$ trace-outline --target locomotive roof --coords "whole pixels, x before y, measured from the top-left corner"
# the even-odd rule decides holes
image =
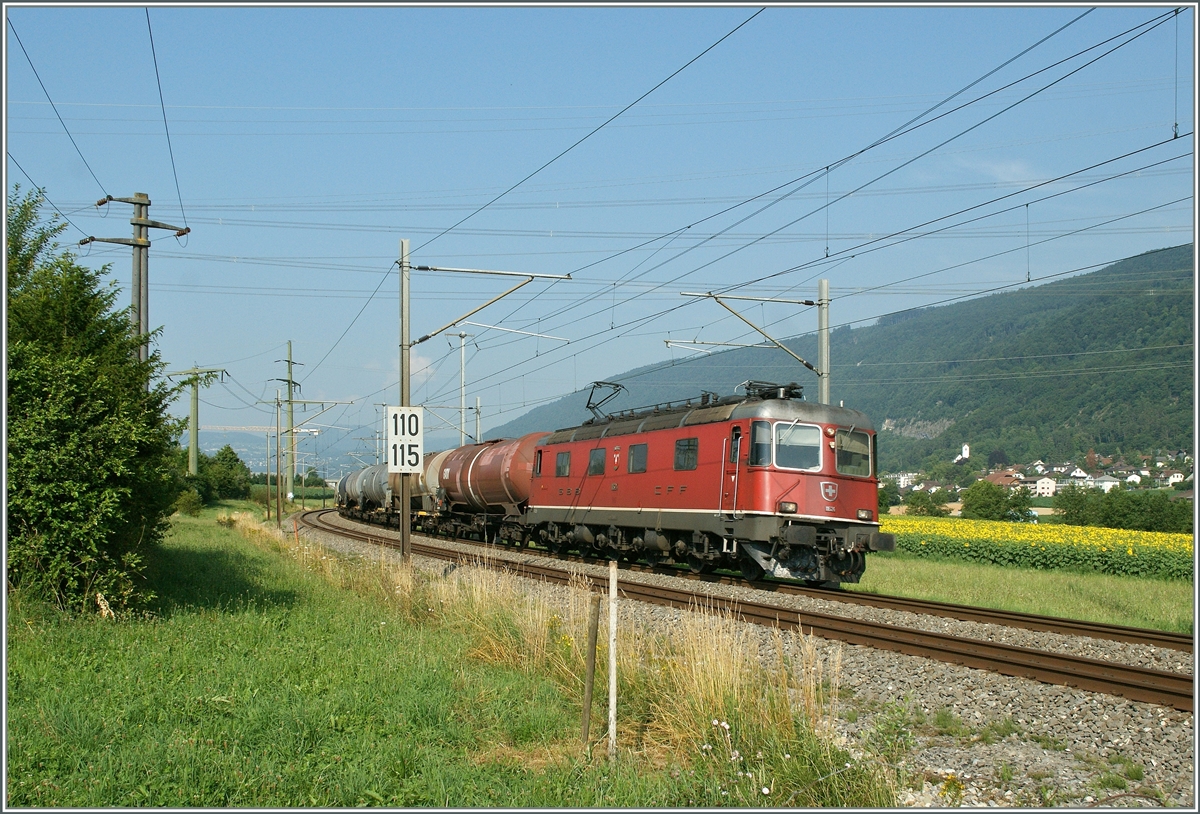
[[[727,397],[698,405],[691,403],[611,416],[602,421],[591,420],[578,426],[558,430],[545,439],[541,444],[552,444],[609,437],[656,430],[742,419],[793,420],[849,426],[870,430],[874,427],[866,414],[849,408],[813,403],[793,398],[764,397],[757,395]]]

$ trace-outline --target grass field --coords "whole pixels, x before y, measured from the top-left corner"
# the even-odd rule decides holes
[[[870,553],[862,581],[848,589],[1107,623],[1188,633],[1193,633],[1195,590],[1192,582],[1040,570],[948,560],[926,559],[904,553]]]
[[[652,639],[626,638],[621,653],[620,755],[615,763],[590,755],[580,743],[580,622],[525,603],[493,573],[462,566],[452,576],[427,582],[410,570],[393,572],[369,563],[347,563],[260,532],[254,545],[206,511],[198,518],[178,518],[150,579],[159,598],[150,615],[118,620],[65,618],[18,594],[9,596],[7,805],[15,807],[339,807],[362,806],[461,807],[888,806],[893,800],[889,777],[868,761],[859,763],[813,734],[821,672],[792,677],[801,687],[750,671],[734,627],[716,620],[680,638],[682,651]],[[593,715],[593,742],[604,737],[606,668],[601,648]],[[786,699],[801,696],[810,704],[798,713]]]

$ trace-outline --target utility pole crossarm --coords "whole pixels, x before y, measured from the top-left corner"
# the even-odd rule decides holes
[[[117,238],[99,238],[90,236],[79,241],[78,245],[82,246],[95,242],[108,243],[124,245],[140,248],[148,248],[152,243],[147,239]]]
[[[486,302],[438,329],[418,339],[411,343],[410,347],[420,344],[434,337],[444,331],[464,321],[471,316],[533,281],[534,277],[529,275],[528,279],[521,282],[499,295]]]
[[[571,275],[555,275],[525,272],[504,271],[477,269],[467,269],[429,266],[417,266],[409,265],[410,270],[417,271],[443,272],[515,276],[546,279],[565,280],[572,279]]]
[[[776,339],[748,320],[728,305],[718,296],[710,292],[702,294],[692,294],[684,293],[685,296],[707,297],[712,299],[754,330],[765,337],[769,341],[795,359],[808,369],[820,376],[820,371],[810,363],[800,357]]]
[[[149,358],[149,296],[148,267],[150,242],[147,230],[154,228],[174,231],[177,238],[191,233],[189,227],[179,227],[149,219],[148,212],[151,202],[147,194],[139,192],[128,198],[118,198],[108,195],[96,202],[97,208],[112,202],[132,203],[134,211],[130,223],[133,228],[133,238],[100,238],[89,236],[78,242],[81,246],[96,242],[133,246],[130,320],[132,329],[139,336],[146,338],[138,350],[138,360],[144,362]]]
[[[813,306],[818,305],[818,301],[808,300],[792,300],[773,298],[766,298],[721,294],[720,297],[727,300],[739,300],[759,302],[766,302],[803,305],[808,306]],[[688,296],[702,297],[717,296],[711,294],[711,292],[704,293],[690,292],[681,292],[681,295]]]

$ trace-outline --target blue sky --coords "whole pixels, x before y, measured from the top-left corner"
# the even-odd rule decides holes
[[[477,315],[466,327],[466,402],[481,400],[484,432],[537,405],[633,367],[689,353],[663,341],[755,342],[756,337],[714,303],[681,297],[681,291],[721,291],[753,297],[815,299],[817,278],[832,282],[831,323],[866,325],[881,314],[1059,274],[1194,239],[1195,6],[1081,68],[1146,28],[1170,6],[953,8],[769,7],[658,89],[498,201],[445,232],[562,152],[743,23],[758,7],[678,8],[151,7],[154,58],[143,7],[9,7],[6,58],[6,185],[37,183],[72,222],[63,239],[130,236],[129,205],[92,206],[99,197],[149,193],[152,218],[193,229],[183,241],[159,231],[150,252],[150,315],[167,368],[224,367],[231,376],[202,392],[202,426],[273,425],[274,410],[255,402],[274,397],[289,339],[304,398],[355,402],[312,420],[323,432],[301,447],[335,474],[345,448],[371,453],[380,404],[397,401],[397,242],[410,238],[413,264],[573,275],[570,282],[536,281]],[[504,290],[512,280],[419,272],[413,277],[413,337],[431,331]],[[442,335],[414,348],[414,402],[455,407],[459,396],[459,339]],[[779,337],[816,330],[812,308],[742,302],[744,314]],[[93,268],[108,263],[127,303],[130,250],[95,243],[78,254]],[[902,125],[981,78],[915,130],[861,152]],[[459,435],[446,429],[427,437],[427,450],[456,445]],[[438,409],[447,426],[457,424],[457,409]]]

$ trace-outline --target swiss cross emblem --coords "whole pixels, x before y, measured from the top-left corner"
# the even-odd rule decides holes
[[[833,482],[821,482],[821,492],[826,501],[832,501],[836,500],[838,492],[838,484]]]

